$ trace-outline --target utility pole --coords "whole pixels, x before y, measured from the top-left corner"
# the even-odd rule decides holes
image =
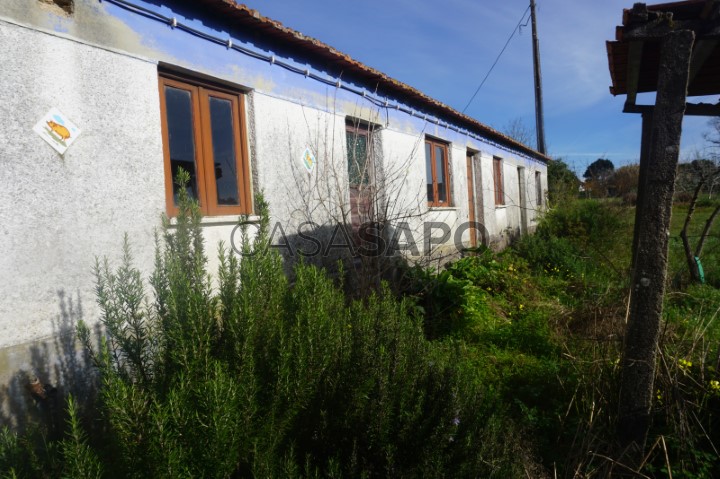
[[[535,102],[536,123],[537,145],[537,149],[541,154],[546,154],[544,127],[543,105],[542,94],[542,84],[540,66],[539,41],[537,33],[535,0],[530,0],[531,17],[532,25],[533,54],[534,68]]]

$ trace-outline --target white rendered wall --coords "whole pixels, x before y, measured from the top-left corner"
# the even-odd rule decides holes
[[[73,297],[82,303],[85,319],[92,321],[96,315],[92,269],[96,256],[108,255],[117,259],[125,232],[135,245],[150,244],[164,206],[164,183],[156,65],[40,32],[0,22],[0,62],[3,66],[0,89],[6,93],[0,102],[0,114],[4,128],[0,159],[1,190],[0,197],[0,249],[5,252],[0,260],[0,348],[55,334],[51,319],[59,315],[60,296]],[[81,129],[82,133],[62,157],[33,131],[33,126],[54,106]],[[152,251],[137,249],[135,253],[137,265],[149,272],[152,263]]]

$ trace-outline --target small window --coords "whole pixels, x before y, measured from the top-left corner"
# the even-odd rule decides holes
[[[493,175],[494,183],[495,199],[495,203],[497,206],[501,206],[505,204],[504,199],[503,166],[503,162],[502,159],[498,157],[493,157]]]
[[[346,123],[346,135],[349,185],[354,186],[367,185],[371,182],[370,177],[372,173],[372,162],[370,156],[371,147],[370,128],[368,125],[349,120]]]
[[[427,190],[428,206],[449,206],[451,203],[451,193],[448,173],[449,169],[448,156],[448,145],[445,143],[426,138],[425,143]]]
[[[539,208],[543,205],[542,184],[541,177],[541,172],[537,171],[539,172],[535,172],[535,176],[536,198],[536,203]]]
[[[165,176],[167,211],[170,216],[177,215],[178,185],[174,182],[178,169],[182,168],[190,174],[190,182],[186,187],[190,196],[198,200],[203,214],[208,216],[245,214],[251,212],[250,187],[245,135],[244,98],[243,93],[194,81],[163,75],[160,79],[160,92],[163,139],[165,158]]]

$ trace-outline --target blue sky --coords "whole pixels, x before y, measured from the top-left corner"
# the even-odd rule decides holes
[[[476,0],[366,0],[362,2],[339,0],[249,0],[246,4],[298,31],[321,40],[360,61],[416,88],[458,110],[463,110],[528,6],[527,0],[482,1]],[[610,159],[617,166],[639,161],[641,115],[621,113],[625,96],[613,97],[609,92],[610,78],[604,41],[614,39],[615,26],[621,23],[622,9],[632,7],[631,0],[536,0],[543,76],[546,141],[550,156],[563,158],[581,175],[589,163],[601,157]],[[521,118],[529,127],[534,125],[531,29],[529,23],[512,40],[490,76],[465,113],[502,131],[512,119]],[[681,160],[690,159],[694,151],[703,149],[702,133],[707,129],[707,118],[689,117],[684,121]],[[638,95],[638,104],[654,102],[654,95]]]

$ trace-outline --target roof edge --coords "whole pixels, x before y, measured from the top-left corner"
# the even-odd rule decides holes
[[[296,47],[303,49],[307,55],[329,61],[358,76],[360,80],[376,85],[394,94],[402,96],[410,102],[418,103],[429,110],[450,118],[484,136],[503,145],[519,151],[536,160],[547,163],[553,159],[530,147],[431,97],[411,86],[392,78],[387,75],[352,58],[348,55],[314,38],[286,26],[279,22],[263,15],[258,11],[233,0],[199,0],[219,14],[230,15],[251,25],[262,27],[264,34],[268,33],[267,27],[271,28],[278,40],[289,40]]]

